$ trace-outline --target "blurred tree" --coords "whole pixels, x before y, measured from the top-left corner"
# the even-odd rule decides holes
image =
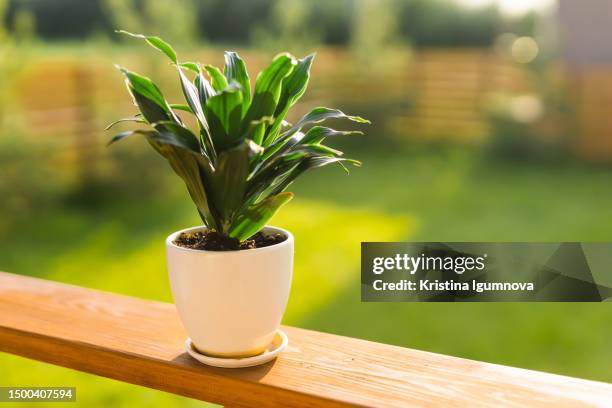
[[[355,4],[355,9],[353,14],[351,43],[350,44],[353,54],[359,62],[359,66],[370,66],[378,62],[383,61],[380,65],[389,66],[388,58],[393,56],[391,49],[398,45],[397,32],[397,16],[395,12],[397,4],[396,0],[358,0]],[[372,58],[373,55],[377,55],[377,58]]]
[[[6,114],[11,109],[16,110],[16,102],[11,94],[12,89],[11,85],[15,83],[15,76],[26,62],[29,49],[28,45],[32,41],[35,29],[35,17],[26,9],[15,10],[12,21],[12,30],[8,30],[7,26],[9,10],[9,2],[6,0],[0,0],[0,132],[3,133],[14,132],[17,126],[16,119],[8,123],[8,118],[17,119],[12,115]]]
[[[102,8],[102,0],[55,0],[51,1],[45,0],[10,0],[7,18],[14,31],[16,18],[25,10],[32,14],[36,23],[36,32],[38,36],[45,38],[83,38],[96,30],[108,28]]]
[[[8,4],[6,0],[0,0],[0,78],[0,129],[2,129],[4,124],[5,110],[5,106],[7,103],[6,93],[7,89],[7,85],[5,82],[8,75],[4,72],[6,63],[11,60],[8,56],[10,51],[9,46],[10,39],[7,31],[4,25],[6,20],[6,13]]]
[[[315,30],[320,33],[322,42],[331,45],[345,45],[349,43],[351,35],[351,25],[352,23],[351,16],[355,0],[311,0],[310,3],[312,8],[310,26]]]
[[[411,41],[416,47],[447,46],[488,46],[492,44],[503,21],[502,17],[496,7],[492,6],[488,7],[473,9],[464,8],[455,2],[448,0],[399,0],[397,10],[400,34]]]
[[[141,33],[145,29],[144,12],[142,9],[142,1],[126,0],[105,0],[104,7],[111,24],[117,29],[122,29],[129,30],[133,32]]]
[[[208,40],[212,42],[245,44],[249,42],[251,34],[259,24],[265,21],[270,21],[270,17],[272,12],[272,0],[201,0],[199,10],[199,23],[200,33]]]
[[[35,33],[36,27],[34,16],[27,10],[18,10],[15,14],[13,24],[14,27],[13,32],[18,41],[26,41],[32,39]]]
[[[116,29],[123,29],[134,32],[159,35],[168,41],[183,44],[194,44],[198,37],[197,25],[198,21],[198,0],[105,0],[104,6],[112,26]]]
[[[145,2],[146,8],[147,23],[153,28],[155,32],[173,42],[185,44],[192,44],[196,42],[198,37],[198,32],[197,28],[198,22],[197,16],[198,4],[197,0],[149,0]],[[174,23],[168,24],[169,21]]]
[[[377,2],[368,0],[112,0],[9,0],[7,20],[12,24],[17,9],[27,9],[33,13],[37,22],[37,32],[41,37],[50,39],[83,38],[100,31],[110,33],[118,26],[137,31],[156,32],[174,42],[190,41],[202,37],[212,42],[224,44],[253,44],[265,38],[278,39],[286,44],[306,44],[310,41],[331,45],[348,45],[357,34],[363,31],[359,24],[367,24],[373,41],[385,31],[393,32],[393,26],[387,27],[389,16],[397,22],[397,39],[407,40],[419,47],[434,46],[490,46],[500,32],[511,31],[521,35],[532,35],[532,17],[511,18],[503,16],[494,6],[479,8],[464,8],[452,0],[381,0]],[[363,10],[371,10],[371,15],[364,14]],[[364,37],[356,42],[371,40]]]
[[[312,27],[311,23],[312,7],[312,3],[299,0],[274,0],[270,20],[256,26],[251,36],[252,42],[256,45],[276,50],[287,50],[298,55],[311,51],[317,43],[320,43],[320,33]]]

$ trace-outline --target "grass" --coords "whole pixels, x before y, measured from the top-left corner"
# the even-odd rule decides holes
[[[587,304],[571,303],[499,303],[429,304],[425,303],[385,304],[360,303],[359,291],[359,242],[364,241],[422,240],[437,241],[612,241],[612,170],[589,168],[578,165],[552,166],[485,161],[471,151],[446,151],[415,154],[405,151],[354,153],[366,162],[365,168],[355,170],[348,178],[340,169],[326,169],[300,180],[294,190],[298,197],[275,218],[275,224],[292,230],[296,237],[295,279],[284,323],[298,326],[463,357],[605,381],[612,381],[612,303]],[[172,231],[198,223],[194,210],[177,182],[153,200],[119,199],[95,211],[64,209],[39,215],[21,228],[1,235],[0,269],[153,299],[171,301],[164,264],[163,238]],[[146,404],[156,406],[202,406],[199,402],[7,355],[0,355],[0,385],[58,385],[78,387],[78,406],[129,406]]]

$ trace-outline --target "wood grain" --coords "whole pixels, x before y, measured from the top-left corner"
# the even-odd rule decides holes
[[[471,406],[552,407],[608,406],[612,403],[612,385],[468,360],[290,327],[283,327],[290,339],[290,346],[277,360],[259,367],[234,370],[206,367],[192,359],[183,351],[183,342],[186,336],[172,304],[148,301],[38,279],[0,272],[0,351],[6,352],[70,368],[185,396],[231,406],[279,406],[312,407],[318,406],[437,407]]]

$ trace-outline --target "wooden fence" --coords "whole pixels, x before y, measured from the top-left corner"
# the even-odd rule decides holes
[[[413,110],[395,119],[395,128],[404,128],[420,137],[431,138],[443,138],[461,142],[480,142],[488,135],[487,122],[483,115],[484,106],[488,97],[493,94],[515,94],[528,92],[529,88],[525,80],[523,71],[508,60],[487,49],[462,49],[456,50],[424,51],[414,56],[414,62],[405,79],[415,96],[415,104]]]
[[[612,67],[608,68],[599,67],[581,70],[568,71],[567,75],[572,93],[573,105],[577,113],[578,121],[576,148],[581,156],[594,160],[610,160],[612,156]]]
[[[535,92],[524,67],[516,64],[490,49],[447,49],[418,51],[413,56],[406,56],[391,70],[369,72],[354,66],[346,52],[328,49],[318,53],[310,99],[304,105],[331,103],[342,105],[358,102],[364,105],[389,104],[379,118],[385,132],[398,138],[423,140],[442,139],[465,143],[477,143],[486,139],[490,132],[485,112],[489,97],[494,94],[516,95]],[[99,149],[105,140],[104,125],[112,119],[133,111],[119,75],[115,72],[109,60],[47,58],[30,65],[22,74],[15,88],[20,113],[27,132],[36,138],[51,136],[64,142],[77,156],[88,155],[87,151]],[[571,103],[578,114],[578,129],[575,147],[583,156],[597,158],[612,158],[612,129],[609,112],[612,108],[612,69],[600,69],[587,72],[565,72],[566,81],[570,86]],[[248,59],[257,61],[251,69],[262,68],[265,58],[253,53]],[[206,54],[203,60],[210,60],[211,54]],[[170,75],[171,70],[162,70]]]
[[[423,51],[404,60],[391,72],[384,72],[377,78],[378,72],[364,73],[359,71],[347,76],[351,69],[350,57],[344,51],[328,50],[318,53],[314,86],[314,99],[326,100],[363,98],[366,104],[368,98],[375,101],[387,98],[401,98],[412,99],[411,107],[388,118],[397,126],[405,126],[410,129],[409,133],[425,137],[444,134],[465,139],[482,138],[485,131],[481,113],[482,98],[492,92],[516,92],[524,88],[520,69],[487,49]],[[96,121],[106,110],[119,107],[130,109],[120,78],[108,61],[97,61],[57,59],[39,61],[25,72],[17,89],[25,121],[34,135],[58,134],[67,135],[89,132],[99,133],[100,127]]]

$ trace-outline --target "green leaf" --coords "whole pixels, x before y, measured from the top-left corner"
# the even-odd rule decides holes
[[[257,76],[253,98],[250,106],[245,117],[248,125],[252,121],[260,119],[266,116],[273,116],[281,93],[281,85],[284,78],[291,73],[296,63],[294,58],[288,54],[279,54],[268,67]]]
[[[251,98],[250,91],[250,81],[244,61],[235,52],[225,51],[224,56],[225,60],[224,73],[228,83],[237,82],[241,87],[243,106],[243,113],[245,113],[248,107]]]
[[[193,112],[189,106],[185,104],[171,104],[169,105],[171,109],[176,110],[184,111],[186,112],[193,113]]]
[[[266,147],[262,159],[264,161],[278,156],[287,152],[296,145],[315,145],[321,143],[325,138],[329,137],[355,135],[361,135],[364,133],[360,131],[337,131],[330,128],[319,126],[314,126],[304,134],[299,131],[288,138],[278,140],[270,146]]]
[[[279,101],[275,111],[275,121],[273,125],[266,136],[265,145],[270,144],[277,136],[286,115],[290,107],[294,105],[304,93],[307,87],[310,76],[310,70],[314,57],[314,53],[302,59],[298,60],[295,69],[286,77],[282,80],[282,89]]]
[[[108,130],[110,129],[117,124],[124,122],[146,123],[146,121],[141,118],[137,117],[131,117],[129,118],[123,118],[115,121],[109,124],[104,130]]]
[[[338,131],[327,127],[319,126],[314,126],[306,132],[305,137],[301,140],[301,144],[319,144],[328,137],[344,136],[357,135],[363,135],[363,132],[359,131]]]
[[[148,123],[152,123],[158,121],[168,120],[172,120],[173,116],[171,112],[161,107],[149,99],[146,98],[132,89],[128,87],[129,90],[133,98],[135,104],[139,109],[141,113],[144,118]]]
[[[182,178],[193,201],[205,225],[210,228],[220,231],[219,217],[210,205],[206,188],[210,183],[210,179],[212,172],[212,166],[206,157],[199,154],[195,154],[188,150],[172,145],[160,145],[154,141],[150,141],[151,145],[163,156],[167,159],[172,168],[178,176]]]
[[[215,92],[208,81],[203,75],[201,67],[199,63],[191,62],[185,62],[177,65],[183,68],[187,69],[197,74],[194,80],[194,85],[197,91],[200,101],[201,106],[205,105],[207,99],[215,95]]]
[[[323,107],[317,107],[312,110],[301,118],[296,124],[280,136],[281,140],[289,137],[294,133],[301,130],[305,125],[319,123],[328,119],[347,119],[359,123],[371,124],[370,121],[360,117],[356,116],[347,115],[340,110]]]
[[[256,144],[261,145],[264,135],[266,126],[267,126],[273,123],[273,118],[269,116],[265,116],[258,120],[251,121],[247,130],[244,134],[244,137],[254,141]]]
[[[339,158],[343,153],[335,149],[318,144],[303,145],[301,142],[304,136],[301,132],[292,136],[280,149],[270,156],[263,156],[262,160],[254,168],[249,178],[249,187],[247,196],[252,199],[285,177],[287,172],[297,172],[295,177],[303,172],[294,168],[306,159],[317,158]],[[339,164],[343,161],[354,162],[349,159],[340,159]]]
[[[151,123],[159,121],[170,120],[181,123],[180,119],[170,108],[159,89],[150,79],[127,70],[127,69],[116,66],[126,78],[126,85],[131,96],[132,96],[134,103],[139,109],[142,115],[147,122]]]
[[[262,160],[265,163],[269,159],[271,160],[289,151],[292,147],[301,142],[305,135],[301,132],[297,132],[291,136],[280,143],[276,143],[270,146],[265,148]]]
[[[186,141],[178,135],[168,131],[164,131],[160,132],[151,130],[134,130],[121,133],[112,138],[109,145],[131,135],[138,134],[145,136],[150,145],[160,154],[167,159],[176,174],[182,178],[194,203],[195,203],[199,213],[204,223],[209,227],[215,229],[219,227],[217,221],[219,217],[215,214],[209,206],[206,192],[204,186],[210,184],[210,179],[213,173],[213,168],[208,158],[198,152],[194,152],[192,143]]]
[[[159,106],[165,109],[167,108],[167,104],[160,90],[149,78],[145,77],[119,66],[115,66],[126,78],[128,86],[131,90],[139,94],[155,103]]]
[[[200,100],[201,106],[205,106],[208,99],[217,94],[216,93],[209,82],[202,73],[199,73],[194,80],[194,84],[197,88]]]
[[[196,117],[203,131],[201,132],[202,136],[201,142],[204,149],[210,158],[216,161],[216,153],[212,138],[210,127],[203,110],[198,92],[195,86],[187,77],[180,66],[177,65],[179,75],[184,96],[187,103]]]
[[[213,88],[216,92],[220,92],[228,87],[228,82],[226,78],[223,74],[218,68],[211,65],[205,65],[204,67],[208,74],[211,79],[211,83]]]
[[[157,132],[152,130],[129,130],[127,131],[121,132],[111,138],[109,142],[108,141],[107,146],[109,146],[125,138],[133,135],[138,134],[145,136],[147,136],[153,134],[157,134]]]
[[[304,93],[308,84],[310,76],[310,71],[315,55],[312,54],[304,58],[298,60],[295,68],[290,75],[284,78],[282,85],[282,92],[276,112],[276,116],[295,104]]]
[[[132,130],[128,131],[122,132],[114,136],[108,143],[108,146],[132,135],[142,135],[146,137],[149,142],[153,141],[156,143],[163,145],[170,145],[182,148],[191,152],[199,154],[198,150],[194,150],[194,146],[189,139],[171,132],[163,130],[159,131],[155,130]]]
[[[188,128],[170,121],[160,121],[152,124],[159,133],[163,135],[167,135],[180,141],[180,144],[175,144],[187,148],[195,153],[200,153],[201,151],[197,136],[192,133]]]
[[[253,181],[261,181],[273,178],[275,174],[280,173],[279,169],[284,169],[305,157],[327,156],[332,157],[342,156],[342,152],[326,146],[316,144],[312,145],[301,145],[299,139],[294,136],[292,142],[287,144],[289,147],[285,146],[279,151],[264,162],[260,169],[254,170]],[[297,140],[293,142],[296,138]]]
[[[184,96],[187,103],[198,120],[201,125],[206,128],[207,126],[206,121],[199,98],[197,89],[193,83],[189,80],[180,67],[179,66],[178,71]]]
[[[280,193],[283,191],[298,177],[308,170],[319,168],[331,164],[336,163],[340,164],[345,163],[349,163],[355,166],[361,166],[361,162],[355,160],[336,157],[318,157],[308,157],[301,160],[299,164],[283,177],[280,178],[279,181],[271,185],[266,194],[272,195]]]
[[[221,218],[220,226],[221,232],[227,234],[229,230],[233,217],[243,204],[243,200],[247,185],[246,181],[249,173],[249,166],[250,158],[259,152],[262,148],[251,142],[246,140],[239,145],[221,152],[218,157],[216,170],[213,178],[212,189],[214,202],[214,206]]]
[[[157,49],[163,53],[175,64],[177,64],[177,56],[175,52],[171,46],[160,38],[155,36],[148,36],[141,34],[136,34],[123,30],[117,30],[116,32],[121,34],[125,34],[135,38],[143,39],[153,47]]]
[[[266,225],[266,224],[278,210],[282,206],[288,202],[293,198],[293,193],[285,192],[270,197],[250,207],[238,216],[232,225],[229,233],[230,237],[236,238],[243,241],[251,237]]]
[[[360,167],[362,163],[356,160],[334,157],[320,157],[316,156],[305,159],[300,165],[304,170],[316,169],[333,163],[339,163],[344,162],[349,163],[357,167]]]
[[[281,156],[285,160],[290,160],[295,157],[308,156],[321,156],[338,157],[343,155],[343,152],[337,150],[330,147],[318,144],[306,145],[301,145],[301,144],[291,149],[289,152]]]
[[[200,65],[199,67],[198,63],[192,62],[184,62],[179,64],[177,64],[181,67],[189,70],[197,74],[198,74],[201,72]]]
[[[210,129],[214,147],[216,150],[221,151],[235,144],[241,138],[241,132],[240,130],[242,118],[242,94],[238,87],[229,87],[208,100],[205,107],[206,115],[210,125]]]

